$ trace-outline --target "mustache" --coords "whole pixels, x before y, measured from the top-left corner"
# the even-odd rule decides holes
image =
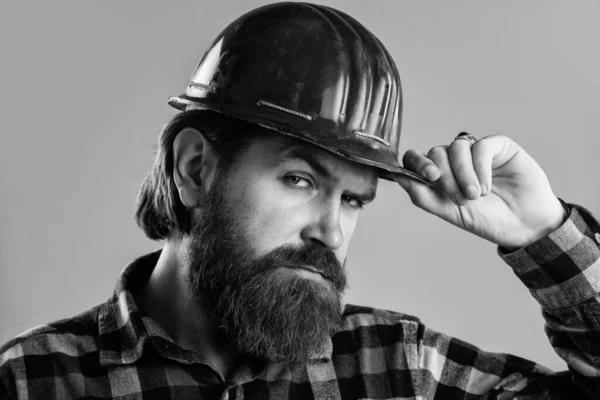
[[[285,267],[300,268],[304,266],[308,266],[314,269],[334,284],[339,291],[345,290],[347,285],[344,266],[330,249],[324,246],[316,245],[309,245],[299,248],[289,245],[283,246],[275,249],[266,255],[257,260],[255,272],[268,272],[274,268]]]

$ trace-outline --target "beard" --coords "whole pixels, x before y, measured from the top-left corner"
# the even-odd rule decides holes
[[[187,276],[187,281],[198,305],[210,318],[211,322],[218,332],[235,351],[271,362],[304,363],[325,351],[328,339],[339,327],[342,310],[342,296],[347,287],[346,270],[330,249],[320,243],[297,248],[290,246],[279,247],[262,256],[256,256],[226,198],[224,177],[215,180],[215,185],[211,190],[199,221],[190,233],[190,265]],[[282,267],[295,268],[305,265],[318,269],[326,279],[314,281],[277,269]],[[262,232],[252,232],[258,236]]]

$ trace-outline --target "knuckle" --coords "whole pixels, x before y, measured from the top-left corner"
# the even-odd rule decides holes
[[[447,151],[447,146],[435,146],[429,150],[428,155],[429,158],[437,158],[446,155]]]
[[[459,143],[465,141],[463,140],[453,140],[448,147],[449,151],[456,151],[457,148],[459,148],[461,143]],[[465,142],[466,144],[466,141]]]
[[[463,139],[455,138],[451,143],[449,147],[454,149],[456,148],[460,148],[469,147],[473,145],[468,141]]]
[[[471,145],[464,140],[460,140],[457,142],[464,142],[466,145],[458,144],[452,144],[449,148],[448,153],[450,160],[456,161],[464,159],[467,154],[470,156],[472,149]]]
[[[472,152],[480,152],[488,150],[492,144],[491,142],[493,141],[493,136],[486,136],[486,137],[478,141],[474,144],[472,148]]]

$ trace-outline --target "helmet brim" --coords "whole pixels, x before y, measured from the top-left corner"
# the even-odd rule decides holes
[[[399,174],[407,177],[429,186],[432,183],[424,177],[403,167],[397,161],[397,165],[391,165],[364,158],[357,155],[343,152],[338,149],[334,146],[322,143],[308,136],[301,135],[288,131],[257,121],[250,120],[224,109],[216,109],[210,105],[198,103],[182,96],[170,97],[167,103],[173,107],[183,111],[191,109],[208,110],[214,111],[222,114],[260,126],[263,128],[283,134],[312,144],[329,151],[349,161],[377,168],[379,177],[390,181],[394,181],[394,177]]]

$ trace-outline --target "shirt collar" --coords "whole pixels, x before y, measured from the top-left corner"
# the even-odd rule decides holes
[[[176,345],[167,332],[155,321],[138,308],[133,295],[149,278],[160,256],[161,249],[138,258],[124,268],[118,280],[112,297],[100,308],[98,317],[99,327],[99,349],[101,365],[119,365],[135,363],[140,358],[147,347],[152,346],[163,356],[188,364],[205,362],[204,357],[198,353],[182,349]],[[322,351],[311,357],[311,362],[326,362],[331,359],[333,348],[332,339],[328,337]]]
[[[99,327],[99,348],[101,365],[129,364],[137,361],[141,356],[146,346],[150,341],[150,335],[144,321],[149,318],[143,314],[136,304],[133,295],[136,289],[140,288],[149,277],[160,255],[160,250],[141,257],[135,260],[125,267],[121,273],[112,296],[99,311],[98,319]]]

